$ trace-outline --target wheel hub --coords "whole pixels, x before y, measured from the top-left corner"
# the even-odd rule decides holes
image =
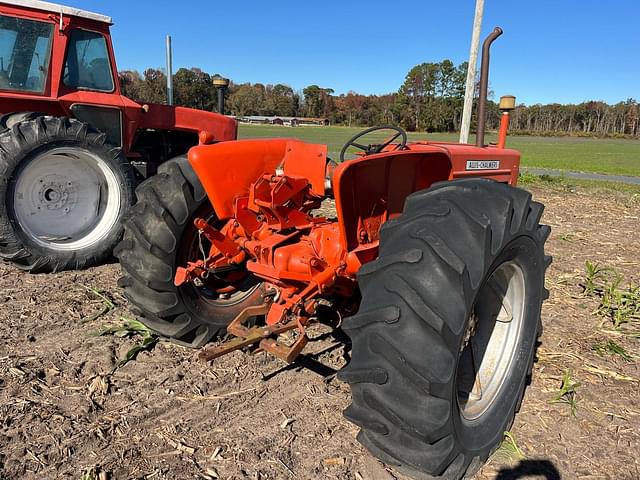
[[[42,186],[38,193],[38,197],[41,205],[38,205],[39,210],[43,207],[49,210],[57,210],[64,209],[65,213],[69,212],[70,208],[67,204],[69,200],[73,195],[72,184],[70,181],[66,182],[59,180],[39,180]]]

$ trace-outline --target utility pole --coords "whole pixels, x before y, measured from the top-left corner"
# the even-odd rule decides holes
[[[484,6],[484,0],[476,0],[476,4],[471,43],[468,66],[463,112],[459,143],[468,143],[472,113],[476,74],[476,69],[479,46]]]
[[[167,34],[166,39],[166,66],[167,74],[166,72],[167,86],[167,105],[173,105],[173,81],[172,74],[173,76],[172,67],[172,45],[171,36]]]

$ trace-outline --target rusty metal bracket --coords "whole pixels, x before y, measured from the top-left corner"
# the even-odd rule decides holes
[[[277,323],[272,325],[248,327],[244,324],[251,318],[260,315],[266,315],[271,307],[271,303],[267,302],[261,305],[246,307],[229,325],[226,330],[234,337],[217,346],[204,349],[199,354],[200,360],[209,361],[236,350],[255,344],[260,342],[260,348],[289,363],[293,361],[301,352],[308,340],[303,328],[299,321],[291,320],[286,323]],[[292,346],[282,344],[272,337],[293,329],[298,329],[301,333]]]
[[[306,334],[300,334],[292,346],[288,346],[283,344],[274,339],[268,338],[262,339],[259,344],[260,348],[289,363],[290,363],[299,355],[306,345],[308,341]],[[293,328],[298,328],[295,324]]]

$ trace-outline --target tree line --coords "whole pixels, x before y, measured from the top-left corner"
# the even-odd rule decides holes
[[[461,123],[467,66],[466,62],[456,65],[448,59],[437,63],[423,63],[410,69],[398,91],[383,95],[363,95],[352,91],[337,95],[333,89],[313,84],[298,91],[285,84],[268,85],[257,83],[230,84],[226,94],[227,113],[238,116],[273,116],[326,118],[333,124],[352,126],[369,126],[381,124],[399,125],[410,131],[445,132],[459,131]],[[640,138],[640,107],[635,99],[631,99],[611,105],[601,101],[590,101],[577,104],[518,105],[512,116],[510,129],[515,133],[541,135],[628,136]],[[174,104],[215,112],[217,94],[212,82],[212,76],[198,68],[181,68],[173,75]],[[141,73],[134,71],[123,71],[119,74],[123,94],[140,102],[161,103],[166,102],[166,76],[162,70],[150,68]],[[489,99],[487,127],[493,129],[498,127],[501,113],[496,102]]]

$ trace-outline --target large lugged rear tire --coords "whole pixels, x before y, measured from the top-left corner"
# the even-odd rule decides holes
[[[29,112],[5,115],[0,119],[0,258],[14,263],[20,268],[34,273],[83,268],[101,263],[110,258],[114,247],[122,236],[122,219],[132,203],[135,180],[131,166],[118,148],[106,143],[106,136],[86,124],[73,119],[52,117]]]
[[[207,245],[200,244],[205,240],[198,237],[193,222],[197,216],[215,222],[215,216],[201,184],[185,157],[176,157],[160,166],[157,174],[141,184],[136,191],[137,201],[125,222],[125,232],[123,240],[114,252],[120,261],[123,275],[118,282],[132,306],[132,311],[142,317],[143,323],[156,332],[179,344],[195,348],[200,347],[214,337],[224,333],[228,324],[246,307],[261,304],[263,300],[263,290],[255,278],[249,275],[236,279],[233,285],[222,282],[214,286],[222,287],[217,291],[212,284],[198,287],[190,283],[177,287],[173,284],[177,266],[186,266],[188,261],[194,261],[208,251]],[[236,271],[236,278],[243,273]]]
[[[539,224],[543,209],[526,191],[488,180],[474,179],[441,183],[408,197],[403,214],[382,226],[379,258],[361,269],[358,278],[363,298],[358,314],[343,321],[343,328],[352,340],[352,360],[338,375],[352,387],[352,403],[344,412],[347,418],[362,428],[357,438],[378,458],[419,479],[459,479],[473,474],[500,444],[519,407],[532,367],[540,327],[540,304],[547,295],[544,285],[544,272],[552,258],[544,256],[544,244],[551,229]]]

